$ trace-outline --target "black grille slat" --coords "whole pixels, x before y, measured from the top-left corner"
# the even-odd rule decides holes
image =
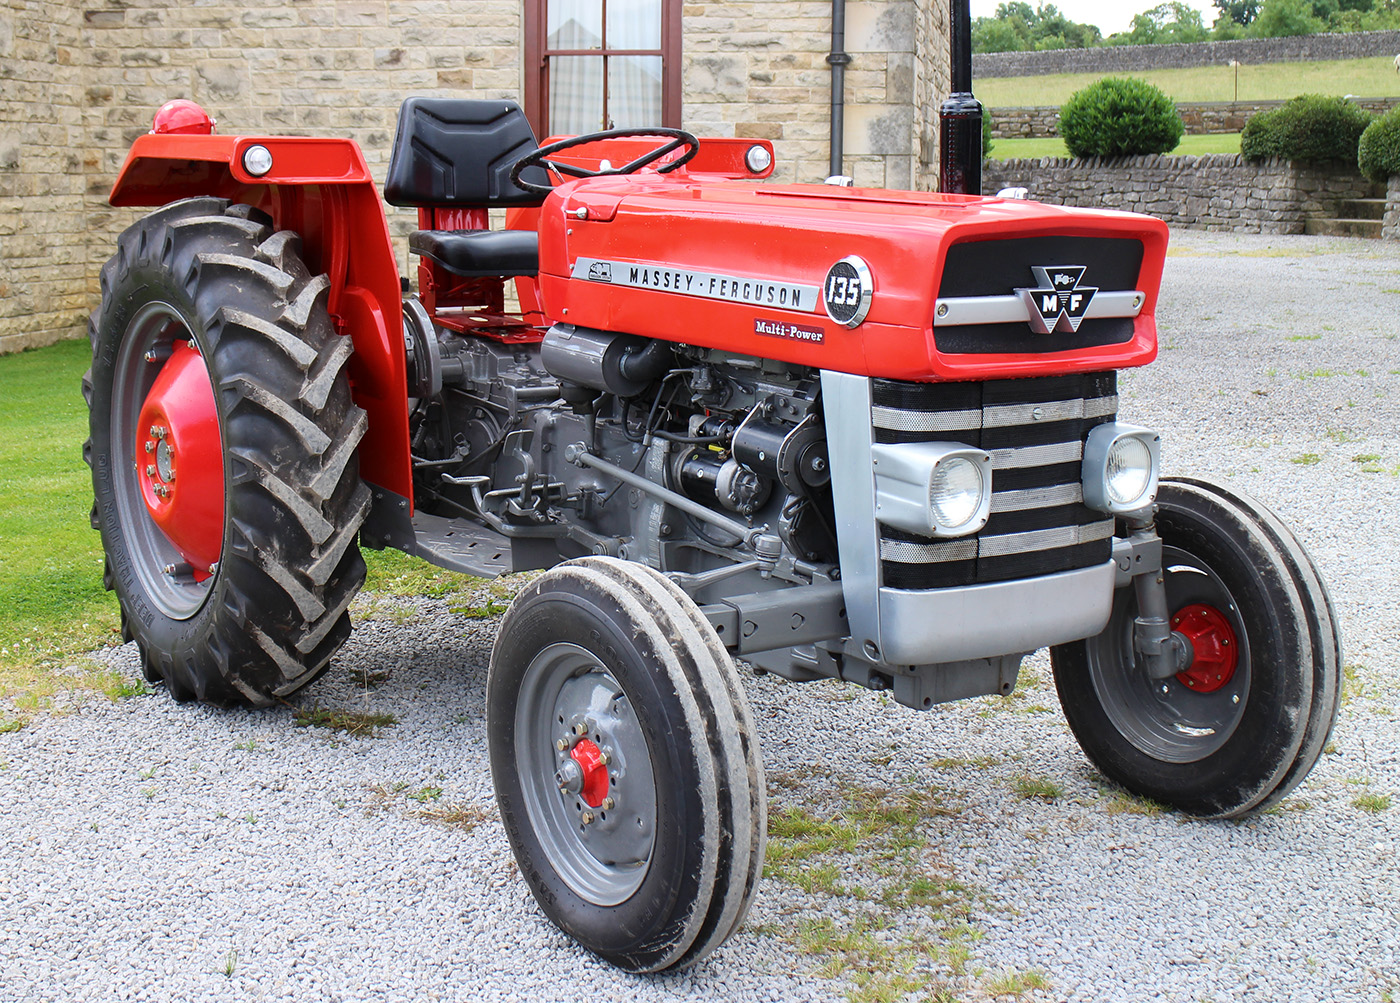
[[[1091,318],[1084,320],[1077,332],[1069,333],[1058,331],[1049,335],[1032,333],[1026,323],[938,326],[934,328],[935,346],[940,353],[960,355],[987,355],[1060,352],[1123,344],[1131,341],[1135,333],[1134,319],[1130,318]]]
[[[1005,465],[1060,452],[1051,448],[1060,443],[1081,445],[1094,426],[1116,419],[1116,413],[1092,413],[1116,409],[1116,372],[1103,372],[1051,377],[954,384],[915,384],[873,380],[872,396],[876,411],[875,439],[882,443],[946,441],[982,448],[999,458],[993,474],[993,514],[975,540],[982,553],[968,559],[928,538],[880,526],[881,537],[897,560],[881,559],[884,586],[903,589],[945,588],[1039,576],[1091,566],[1110,559],[1111,538],[1078,542],[1075,532],[1094,537],[1105,531],[1108,517],[1081,504],[1076,490],[1082,477],[1080,460],[1025,466]],[[1038,413],[1032,408],[1017,410],[1021,405],[1042,405],[1049,420],[1001,424]],[[1057,537],[1058,544],[1011,554],[1000,553],[1008,546],[1043,545],[1047,537]],[[881,423],[912,428],[927,424],[948,425],[934,432],[881,427]],[[1011,492],[1055,491],[1056,497],[1010,496]],[[1042,533],[1041,539],[1014,540],[1019,534]],[[1061,418],[1082,410],[1092,412],[1086,417]],[[1015,508],[998,511],[998,499]],[[1036,453],[1018,453],[1036,447]]]
[[[939,298],[1009,295],[1017,288],[1027,288],[1036,285],[1031,267],[1083,266],[1087,269],[1081,284],[1105,290],[1134,290],[1137,286],[1144,256],[1143,242],[1133,238],[1051,236],[958,243],[949,249],[939,289]]]

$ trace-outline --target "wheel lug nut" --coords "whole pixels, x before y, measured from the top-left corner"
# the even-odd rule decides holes
[[[156,475],[157,469],[154,464],[148,464],[145,471],[148,477],[153,477]]]
[[[556,747],[559,752],[567,752],[570,747],[568,740],[561,738],[556,743]]]
[[[606,810],[612,810],[615,806],[614,798],[608,797],[603,800],[601,807]]]
[[[611,754],[606,750],[600,750],[599,755],[599,763],[605,766],[611,762]]]
[[[152,425],[149,432],[152,437],[156,439],[164,439],[167,434],[167,429],[159,425]]]
[[[582,823],[586,825],[591,824],[594,820],[594,816],[592,812],[586,811],[582,813],[581,818]]]
[[[583,736],[587,734],[588,728],[587,724],[581,722],[574,725],[574,733],[579,736]]]
[[[154,349],[147,351],[144,356],[144,360],[148,363],[155,363],[158,357]]]
[[[154,441],[147,441],[145,444],[145,451],[149,453],[154,452],[156,448],[156,445]]]

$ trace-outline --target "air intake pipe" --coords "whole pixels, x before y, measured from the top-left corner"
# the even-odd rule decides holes
[[[981,195],[982,140],[982,106],[972,94],[972,54],[970,0],[951,0],[951,95],[940,107],[940,191],[947,193]]]

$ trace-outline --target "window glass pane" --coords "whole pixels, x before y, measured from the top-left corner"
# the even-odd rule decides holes
[[[557,135],[575,135],[604,129],[603,86],[604,58],[600,56],[563,56],[549,58],[549,133]]]
[[[662,56],[642,56],[637,57],[609,57],[608,111],[612,127],[621,129],[662,126]]]
[[[661,49],[661,30],[662,0],[607,0],[607,41],[609,49]]]
[[[593,49],[602,47],[602,0],[547,0],[547,46],[551,49]]]

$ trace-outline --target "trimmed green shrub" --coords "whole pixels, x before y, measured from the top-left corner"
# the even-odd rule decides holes
[[[1400,106],[1372,121],[1360,138],[1358,153],[1358,163],[1363,174],[1372,181],[1383,183],[1391,176],[1400,175]]]
[[[1106,77],[1075,93],[1060,109],[1059,131],[1073,157],[1110,157],[1167,153],[1177,146],[1184,132],[1184,125],[1171,99],[1157,87],[1136,78]]]
[[[1372,120],[1371,114],[1342,98],[1317,95],[1303,95],[1289,100],[1279,108],[1253,116],[1246,124],[1241,137],[1242,154],[1248,159],[1281,158],[1292,161],[1311,162],[1339,160],[1356,167],[1359,139]]]

